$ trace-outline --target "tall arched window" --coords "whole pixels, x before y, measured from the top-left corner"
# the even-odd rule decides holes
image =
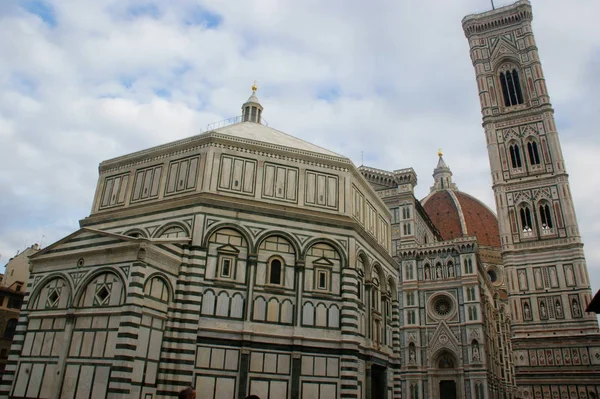
[[[530,210],[527,206],[523,206],[520,210],[521,225],[524,231],[528,231],[531,229],[532,223],[531,218],[531,214]]]
[[[282,263],[280,259],[275,258],[274,257],[269,264],[269,276],[268,274],[269,280],[269,284],[280,285],[282,284]]]
[[[537,143],[535,141],[531,141],[527,143],[527,148],[529,156],[530,164],[532,165],[536,165],[540,164],[540,160]]]
[[[516,68],[508,65],[502,67],[499,75],[504,101],[505,107],[515,106],[524,102],[522,92],[520,81],[519,74]]]
[[[551,215],[550,208],[547,204],[543,204],[539,206],[539,210],[540,220],[542,224],[542,229],[552,228],[553,224]]]
[[[472,274],[473,272],[473,267],[472,260],[469,258],[464,260],[465,274]]]
[[[509,149],[511,161],[511,164],[513,168],[521,168],[522,166],[521,156],[520,151],[520,147],[516,144],[512,144],[514,145],[510,145]]]

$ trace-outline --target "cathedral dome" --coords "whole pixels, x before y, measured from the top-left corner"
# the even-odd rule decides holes
[[[420,202],[431,220],[439,231],[444,241],[465,236],[476,236],[480,245],[499,248],[500,244],[498,220],[495,214],[479,200],[468,194],[460,192],[451,179],[452,173],[444,161],[440,152],[438,164],[433,175],[435,182],[429,195]]]

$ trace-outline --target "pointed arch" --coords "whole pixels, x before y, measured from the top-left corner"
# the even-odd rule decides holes
[[[554,228],[553,208],[549,201],[545,200],[538,201],[538,207],[537,211],[539,220],[539,224],[543,231]]]
[[[451,348],[444,347],[437,350],[431,357],[432,364],[430,365],[434,368],[443,369],[455,369],[459,367],[458,359],[460,358],[457,355]]]
[[[529,137],[526,141],[528,157],[530,165],[538,165],[541,163],[539,151],[539,145],[537,141],[537,140],[532,137]]]
[[[511,164],[510,164],[513,169],[518,169],[522,168],[522,157],[521,153],[522,153],[520,144],[515,140],[511,140],[508,144],[509,156]]]

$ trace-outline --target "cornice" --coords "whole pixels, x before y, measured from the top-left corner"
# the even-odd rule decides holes
[[[501,114],[499,115],[494,115],[484,116],[482,124],[484,128],[491,124],[498,124],[505,123],[511,126],[533,121],[536,118],[543,118],[544,113],[549,113],[553,114],[554,110],[549,102],[548,104],[544,104],[537,107],[529,107],[525,109]]]
[[[201,192],[182,197],[167,199],[151,204],[144,204],[93,214],[79,221],[81,227],[89,227],[125,219],[134,219],[143,211],[144,214],[159,214],[183,208],[208,207],[226,209],[237,213],[244,212],[261,214],[263,216],[281,219],[294,218],[303,222],[324,224],[336,228],[342,228],[351,229],[370,245],[392,266],[396,262],[386,248],[377,242],[354,218],[342,213],[328,213],[316,210],[304,208],[293,208],[289,206],[264,202],[253,199],[234,197],[211,193]]]
[[[463,30],[468,38],[474,34],[480,34],[521,24],[523,22],[531,22],[533,17],[531,6],[529,0],[521,0],[513,4],[486,12],[477,14],[473,14],[465,16],[462,21]]]

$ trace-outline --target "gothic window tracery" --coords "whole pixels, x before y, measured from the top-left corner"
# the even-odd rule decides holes
[[[472,274],[473,272],[473,266],[472,261],[470,258],[464,260],[465,274]]]
[[[407,324],[411,324],[412,325],[416,324],[416,315],[415,311],[412,310],[407,312]]]
[[[418,389],[418,385],[415,383],[413,383],[412,382],[410,391],[411,393],[410,399],[419,399]]]
[[[511,64],[505,64],[500,68],[499,77],[503,95],[504,103],[505,107],[509,107],[525,103],[524,102],[520,80],[519,73],[516,67]]]
[[[539,207],[539,215],[542,227],[542,230],[546,230],[554,228],[553,227],[553,222],[550,207],[547,203],[542,203]]]
[[[415,293],[411,291],[406,294],[407,300],[407,305],[409,306],[413,306],[415,303],[414,294]]]
[[[511,165],[513,169],[518,169],[522,167],[521,153],[519,145],[515,143],[516,144],[512,144],[509,146],[509,150],[511,161]]]
[[[531,165],[538,165],[540,164],[540,160],[537,142],[532,140],[527,143],[528,156],[529,154],[529,160]]]
[[[531,212],[528,206],[526,205],[522,205],[519,211],[521,222],[521,226],[523,230],[523,232],[526,232],[531,231],[532,223]]]

